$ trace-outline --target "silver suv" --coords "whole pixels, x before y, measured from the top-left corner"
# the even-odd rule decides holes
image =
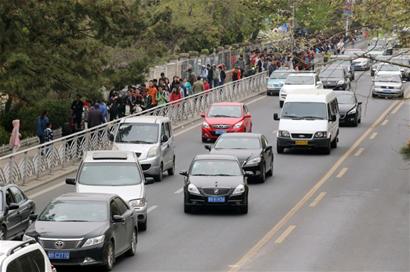
[[[135,152],[145,175],[153,177],[157,181],[162,181],[164,171],[168,171],[168,175],[174,175],[175,171],[175,146],[174,137],[170,121],[168,117],[152,116],[138,116],[136,117],[124,118],[120,123],[114,134],[110,137],[113,142],[113,150],[130,151]]]

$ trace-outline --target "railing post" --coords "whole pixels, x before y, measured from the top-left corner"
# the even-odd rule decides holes
[[[26,150],[24,153],[23,165],[22,174],[22,179],[23,185],[25,184],[27,177],[27,173],[28,169],[27,171],[28,166],[27,168],[28,153]]]
[[[12,179],[13,173],[13,164],[14,156],[11,156],[9,159],[9,180],[8,184],[9,183],[11,182],[13,178]]]

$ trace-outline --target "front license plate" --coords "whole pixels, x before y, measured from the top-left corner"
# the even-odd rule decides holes
[[[55,260],[66,260],[70,259],[70,253],[66,251],[50,251],[52,252],[48,252],[48,256],[50,260],[54,259]]]
[[[216,135],[220,135],[226,132],[224,131],[226,130],[216,130],[215,133]]]
[[[295,145],[308,145],[308,141],[306,140],[296,140],[295,143]]]
[[[391,93],[391,90],[387,89],[382,90],[386,93]]]
[[[211,203],[221,203],[225,202],[225,197],[223,196],[217,196],[219,197],[213,196],[209,196],[208,198],[208,202]]]

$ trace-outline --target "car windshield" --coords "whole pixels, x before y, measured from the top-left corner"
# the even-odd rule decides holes
[[[270,79],[286,79],[287,77],[290,73],[289,71],[277,71],[279,70],[272,72],[271,76],[270,74]]]
[[[384,64],[380,66],[380,71],[400,71],[400,68],[398,66],[386,64]]]
[[[140,184],[142,180],[139,169],[135,163],[118,163],[120,162],[110,163],[103,162],[99,163],[84,163],[81,168],[78,182],[79,184],[97,186],[127,186]]]
[[[286,85],[313,85],[314,83],[314,76],[310,75],[292,75],[292,74],[288,76],[285,82]]]
[[[260,142],[259,138],[255,137],[225,137],[221,136],[218,140],[215,145],[215,149],[257,149],[261,148]]]
[[[159,128],[158,124],[140,123],[122,123],[119,127],[118,132],[116,136],[115,142],[120,143],[135,143],[150,144],[157,143],[159,138]]]
[[[375,78],[375,81],[378,82],[394,82],[398,83],[401,82],[401,79],[399,75],[382,75],[378,74]]]
[[[40,215],[38,221],[66,222],[100,222],[108,220],[107,211],[107,206],[105,202],[99,201],[68,201],[54,201],[47,205],[43,212]]]
[[[223,117],[238,118],[242,116],[241,106],[229,106],[215,105],[211,107],[208,113],[208,117]]]
[[[325,70],[320,73],[320,77],[327,78],[342,78],[344,77],[343,72],[343,70],[339,69],[334,69],[330,68]]]
[[[315,102],[286,102],[282,110],[281,118],[286,119],[327,119],[327,108],[325,103]]]
[[[338,105],[339,104],[353,104],[355,103],[355,99],[353,95],[345,94],[337,94]]]
[[[198,160],[194,161],[191,167],[190,175],[195,176],[241,176],[242,172],[237,161],[229,160],[218,159],[216,160]]]
[[[364,54],[365,52],[361,50],[346,50],[345,53],[346,55],[353,56],[359,56]]]

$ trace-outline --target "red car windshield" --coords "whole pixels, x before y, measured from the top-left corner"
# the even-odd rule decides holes
[[[220,105],[216,106],[216,105],[211,107],[208,113],[208,117],[217,117],[215,118],[221,117],[234,118],[238,118],[242,117],[242,115],[241,106],[224,106]]]

